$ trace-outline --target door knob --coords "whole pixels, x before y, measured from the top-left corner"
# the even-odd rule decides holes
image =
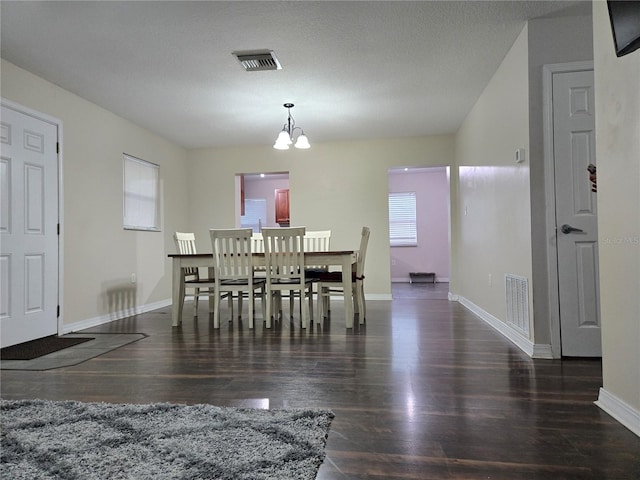
[[[570,234],[568,233],[576,232],[580,233],[585,232],[581,229],[577,228],[571,226],[567,224],[563,224],[561,227],[561,232],[565,234]]]

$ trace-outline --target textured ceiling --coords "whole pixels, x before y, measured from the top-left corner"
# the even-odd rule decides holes
[[[456,131],[524,26],[525,20],[539,17],[590,13],[590,1],[451,1],[257,2],[183,1],[17,2],[1,1],[1,55],[5,59],[76,94],[188,148],[272,143],[286,118],[285,101],[297,104],[291,113],[313,142],[450,133]],[[252,49],[273,49],[283,68],[277,71],[245,72],[231,52]]]

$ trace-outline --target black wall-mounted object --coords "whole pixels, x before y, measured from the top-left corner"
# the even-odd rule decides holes
[[[640,48],[640,0],[607,0],[608,7],[616,54],[619,57],[626,55]]]

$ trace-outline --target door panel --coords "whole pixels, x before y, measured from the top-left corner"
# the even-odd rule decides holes
[[[57,333],[58,277],[58,181],[57,126],[2,105],[2,122],[0,174],[1,199],[0,218],[1,249],[0,256],[0,294],[0,332],[2,347],[19,343]]]
[[[595,165],[595,122],[593,71],[557,73],[553,75],[553,118],[557,236],[559,294],[562,356],[601,356],[601,342],[598,273],[597,217],[596,193],[592,192],[588,176],[587,166],[591,163]]]

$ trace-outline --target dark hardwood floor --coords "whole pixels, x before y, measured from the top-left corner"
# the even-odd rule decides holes
[[[1,395],[6,399],[40,398],[44,399],[141,403],[165,402],[273,408],[290,407],[320,407],[332,409],[336,415],[328,439],[325,459],[317,479],[527,479],[593,479],[638,480],[640,476],[640,439],[593,404],[602,384],[600,360],[532,360],[462,306],[448,301],[442,286],[406,285],[394,287],[394,301],[368,301],[367,326],[345,331],[339,299],[332,300],[332,319],[303,332],[297,321],[283,320],[267,331],[258,320],[254,331],[247,328],[247,322],[222,323],[220,330],[214,330],[203,300],[199,319],[193,320],[189,304],[181,328],[172,328],[169,308],[110,323],[86,332],[143,332],[149,337],[80,364],[47,371],[2,371]]]

